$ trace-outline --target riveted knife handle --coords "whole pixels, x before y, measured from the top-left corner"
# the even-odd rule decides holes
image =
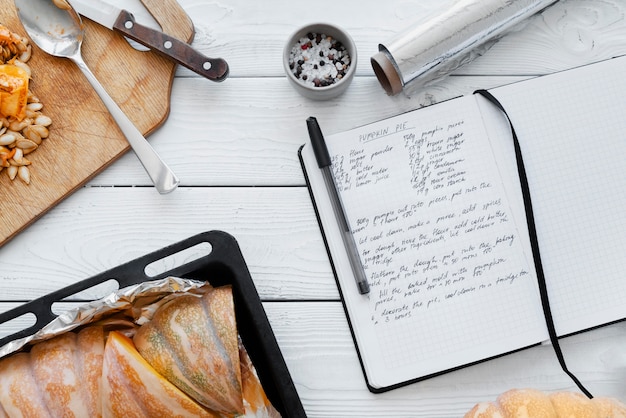
[[[157,30],[138,24],[131,13],[123,9],[113,26],[113,28],[128,37],[146,46],[194,72],[211,80],[219,82],[224,80],[228,76],[229,70],[227,62],[220,58],[210,58],[205,56],[194,49],[188,44]]]

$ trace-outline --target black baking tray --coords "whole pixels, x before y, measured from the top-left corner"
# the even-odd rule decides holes
[[[243,343],[255,367],[268,398],[283,417],[306,417],[304,410],[285,362],[276,340],[238,244],[232,236],[222,231],[209,231],[194,236],[104,272],[51,293],[6,312],[0,314],[0,324],[27,314],[33,314],[36,318],[35,324],[0,340],[0,347],[11,341],[32,335],[57,317],[52,311],[52,305],[99,284],[115,279],[121,288],[151,280],[158,280],[171,276],[208,282],[215,287],[232,284],[236,317],[239,333]],[[145,271],[147,266],[202,243],[207,243],[212,247],[209,254],[155,276],[148,276]]]

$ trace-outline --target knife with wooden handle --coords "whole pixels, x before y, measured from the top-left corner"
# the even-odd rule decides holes
[[[227,78],[229,71],[228,63],[223,58],[209,58],[194,49],[188,44],[162,32],[137,23],[132,13],[101,0],[70,0],[70,4],[74,7],[79,14],[111,30],[116,31],[129,38],[145,46],[208,79],[219,82]]]

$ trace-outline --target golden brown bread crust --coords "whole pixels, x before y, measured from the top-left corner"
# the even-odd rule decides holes
[[[549,395],[534,389],[513,389],[499,395],[495,402],[482,402],[477,404],[465,414],[465,418],[626,418],[626,405],[615,399],[604,397],[589,399],[580,393],[570,392],[556,392]]]
[[[465,414],[465,418],[504,418],[499,408],[492,402],[480,402],[475,405],[472,409]]]
[[[554,409],[559,417],[593,418],[597,417],[597,411],[595,406],[591,400],[581,393],[569,392],[558,392],[548,395],[553,405]]]
[[[497,398],[497,404],[503,412],[504,417],[523,417],[527,416],[529,418],[533,417],[538,418],[558,418],[548,397],[540,391],[532,389],[519,389],[521,390],[506,391]]]

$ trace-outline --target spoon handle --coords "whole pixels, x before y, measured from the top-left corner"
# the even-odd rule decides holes
[[[82,58],[80,54],[71,58],[83,73],[95,90],[114,119],[148,174],[159,193],[164,194],[171,192],[178,186],[179,182],[178,178],[160,157],[133,123],[110,96],[88,67]]]

